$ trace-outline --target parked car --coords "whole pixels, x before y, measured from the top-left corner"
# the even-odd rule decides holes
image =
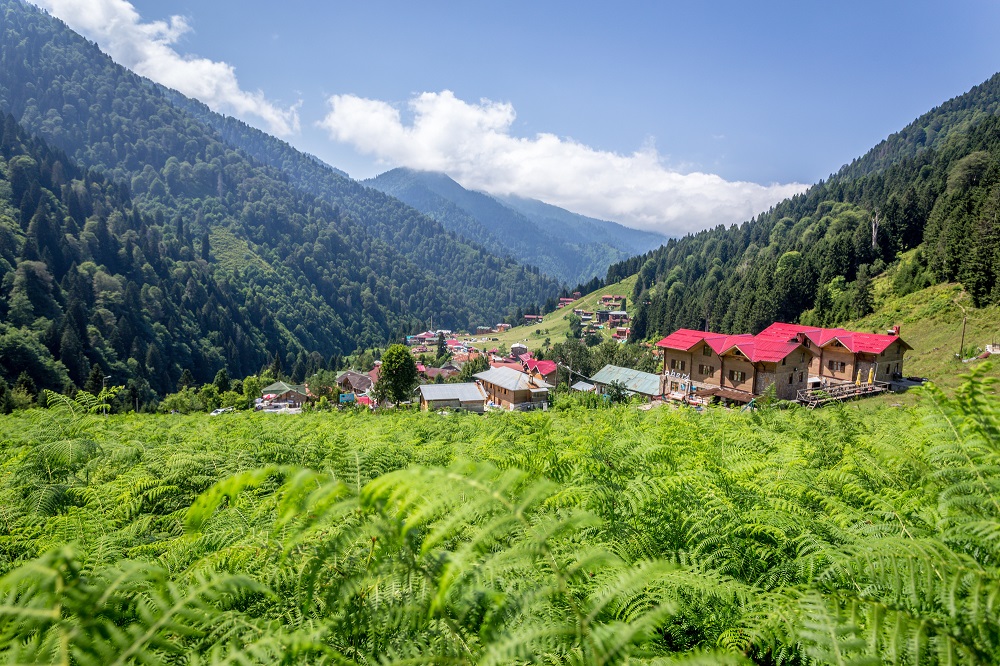
[[[230,412],[234,411],[234,407],[224,407],[226,408],[221,408],[214,410],[209,414],[212,416],[217,416],[221,414]]]

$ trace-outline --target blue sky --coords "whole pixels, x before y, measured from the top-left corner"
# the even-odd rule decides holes
[[[992,2],[729,2],[701,3],[645,2],[467,2],[267,3],[225,0],[40,0],[40,4],[98,43],[119,62],[284,139],[361,179],[398,165],[444,170],[468,187],[536,197],[584,213],[672,233],[741,220],[834,171],[922,113],[981,82],[1000,69],[1000,4]]]

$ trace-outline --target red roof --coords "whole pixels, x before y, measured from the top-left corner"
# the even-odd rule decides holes
[[[733,346],[744,354],[750,362],[779,362],[785,358],[801,346],[798,342],[787,342],[771,339],[755,339],[739,343]]]
[[[721,354],[735,346],[748,343],[754,341],[754,336],[748,334],[728,335],[717,334],[712,337],[706,337],[705,341],[717,354]]]
[[[684,351],[689,351],[697,344],[703,341],[707,344],[718,354],[725,352],[738,344],[745,344],[754,340],[754,336],[748,334],[730,335],[687,329],[680,329],[656,343],[656,346]]]
[[[426,370],[425,366],[421,363],[416,363],[416,368],[419,373],[422,373],[426,371]]]
[[[372,405],[372,401],[370,397],[362,395],[356,398],[357,403],[365,405],[370,406]]]
[[[547,376],[555,372],[557,368],[557,366],[555,362],[551,360],[540,360],[530,359],[525,362],[530,373],[531,372],[537,372],[543,376]]]
[[[523,369],[520,363],[508,362],[500,362],[494,361],[490,363],[490,366],[494,368],[501,367],[505,367],[516,370],[522,373]]]
[[[681,328],[656,343],[656,347],[661,347],[680,350],[687,351],[709,336],[717,336],[718,334]]]
[[[893,343],[900,339],[898,335],[878,334],[873,334],[849,331],[842,328],[823,328],[776,322],[762,331],[757,337],[784,340],[793,340],[798,333],[804,333],[811,342],[820,347],[826,346],[836,339],[846,348],[853,353],[864,353],[875,354],[883,352]],[[901,341],[905,348],[912,349],[909,345]]]
[[[528,353],[522,354],[517,357],[521,362],[526,363],[532,359],[533,359],[533,356],[531,352],[526,352]]]
[[[907,350],[912,348],[896,335],[854,332],[839,328],[824,328],[776,322],[755,336],[747,334],[727,335],[689,329],[679,329],[656,343],[657,347],[690,352],[700,342],[706,343],[718,354],[723,354],[735,347],[752,362],[776,362],[785,358],[799,347],[798,335],[803,334],[814,346],[823,347],[837,341],[853,353],[879,354],[898,340]]]

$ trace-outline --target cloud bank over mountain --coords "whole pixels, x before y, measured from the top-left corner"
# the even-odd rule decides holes
[[[465,102],[447,90],[417,94],[407,104],[413,120],[407,125],[400,110],[387,102],[350,95],[334,95],[329,98],[329,111],[320,123],[332,139],[374,156],[387,165],[445,172],[467,187],[501,195],[512,194],[535,198],[593,217],[615,220],[632,227],[676,234],[743,221],[807,187],[800,183],[762,185],[750,182],[729,181],[711,173],[677,171],[667,166],[652,144],[628,155],[598,150],[571,139],[544,132],[529,138],[515,136],[510,132],[516,116],[513,105],[484,99],[476,103]]]

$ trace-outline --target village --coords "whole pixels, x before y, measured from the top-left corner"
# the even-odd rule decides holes
[[[406,337],[406,345],[414,356],[419,385],[414,389],[412,402],[424,410],[463,410],[471,412],[547,410],[556,390],[594,394],[608,399],[624,397],[648,405],[687,405],[699,408],[712,405],[752,410],[764,397],[815,408],[827,404],[909,388],[914,382],[904,377],[904,353],[912,348],[901,338],[899,325],[879,334],[776,322],[756,334],[724,334],[680,328],[650,346],[659,369],[656,373],[607,364],[588,377],[545,356],[545,349],[530,350],[523,340],[497,347],[498,335],[509,332],[512,325],[506,323],[460,335],[448,330],[431,330]],[[575,292],[572,298],[561,298],[557,309],[570,309],[582,328],[582,334],[597,333],[623,344],[630,333],[624,295],[601,295],[599,308],[572,307],[581,296]],[[381,365],[377,360],[370,371],[343,370],[336,376],[339,406],[378,408],[373,388],[380,379]],[[278,381],[263,388],[254,408],[264,411],[297,412],[317,400],[307,385],[296,385]],[[448,359],[437,368],[420,361],[434,353]],[[542,315],[524,315],[529,326],[542,321]]]

